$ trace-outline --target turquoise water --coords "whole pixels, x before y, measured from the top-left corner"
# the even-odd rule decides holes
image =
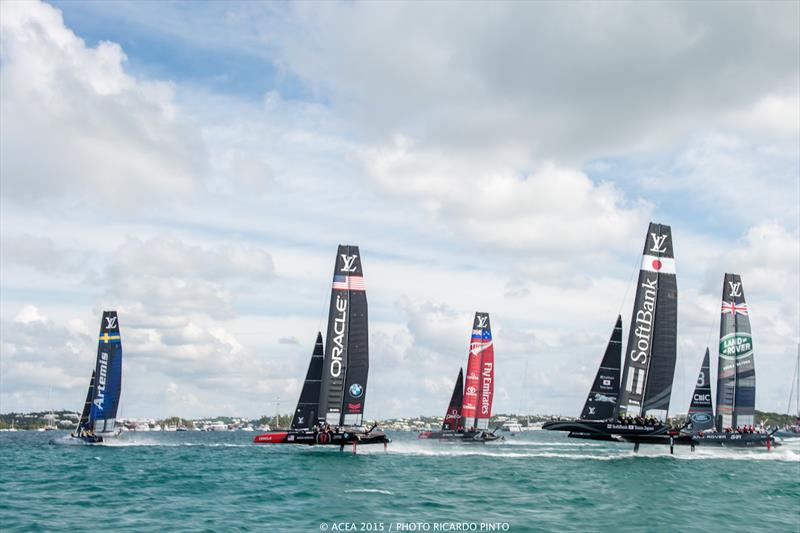
[[[455,527],[502,531],[800,531],[800,442],[771,451],[703,449],[693,454],[681,447],[672,458],[665,447],[646,447],[636,456],[630,446],[570,440],[562,434],[538,431],[526,433],[500,444],[456,445],[416,440],[416,434],[394,434],[387,454],[380,446],[360,448],[358,456],[326,448],[251,445],[252,433],[127,433],[114,446],[48,446],[52,433],[21,432],[0,434],[0,530],[5,531],[85,531],[91,529],[126,531],[432,531]]]

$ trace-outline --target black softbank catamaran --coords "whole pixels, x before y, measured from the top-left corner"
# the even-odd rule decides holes
[[[332,286],[326,343],[323,350],[322,336],[319,332],[298,404],[289,429],[272,431],[256,436],[253,442],[263,444],[338,445],[341,449],[348,444],[352,445],[354,454],[358,444],[388,444],[391,440],[381,431],[373,428],[365,429],[362,424],[369,366],[367,301],[360,254],[357,246],[339,245],[337,254]]]
[[[468,360],[466,385],[464,381],[463,370],[460,369],[447,411],[440,431],[425,431],[418,434],[418,439],[431,439],[452,442],[482,443],[504,439],[487,429],[491,414],[494,383],[494,354],[491,327],[488,313],[477,312],[474,317]]]
[[[623,369],[620,376],[621,343],[622,339],[621,317],[618,317],[602,363],[579,419],[571,421],[548,421],[542,429],[569,432],[570,437],[610,441],[633,442],[637,451],[640,443],[665,444],[683,443],[691,445],[691,437],[670,429],[665,423],[669,406],[676,359],[677,325],[677,291],[673,245],[670,226],[650,222],[646,237]]]
[[[102,443],[105,438],[118,436],[120,429],[116,427],[116,417],[121,393],[122,349],[118,319],[116,311],[104,311],[102,316],[95,369],[92,373],[86,398],[79,423],[70,437],[88,444]]]
[[[749,316],[749,309],[745,298],[740,275],[726,273],[723,282],[721,310],[717,381],[717,414],[714,418],[709,379],[710,375],[710,356],[707,348],[689,411],[689,419],[685,431],[692,435],[696,444],[707,446],[746,447],[771,447],[778,444],[771,435],[755,427],[755,374],[753,344]]]

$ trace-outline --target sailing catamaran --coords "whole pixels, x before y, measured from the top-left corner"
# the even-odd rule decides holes
[[[278,429],[255,436],[253,443],[262,444],[338,445],[342,450],[345,444],[352,444],[354,454],[358,444],[388,444],[390,440],[385,433],[374,428],[367,429],[362,426],[369,365],[367,300],[360,254],[357,246],[339,245],[337,253],[332,286],[326,342],[323,351],[322,333],[318,335],[301,394],[289,429]]]
[[[637,450],[640,443],[673,444],[690,438],[671,430],[665,423],[669,406],[676,359],[677,327],[677,286],[671,226],[650,222],[645,241],[623,368],[620,381],[619,366],[622,334],[620,316],[617,320],[602,363],[579,419],[568,421],[548,421],[542,429],[569,432],[569,437],[635,443]]]
[[[104,311],[102,315],[96,362],[96,366],[92,373],[86,398],[79,423],[70,437],[88,444],[102,443],[106,438],[117,436],[121,430],[115,423],[121,392],[122,350],[117,311]]]
[[[720,334],[717,379],[717,414],[714,420],[715,432],[700,432],[693,436],[697,444],[706,445],[744,447],[765,446],[769,448],[777,444],[770,434],[765,433],[755,428],[755,372],[751,329],[749,319],[749,308],[745,298],[740,275],[726,273],[724,277],[721,308]],[[707,350],[703,368],[708,373],[709,355]],[[706,412],[711,409],[710,387],[707,392],[709,400]],[[693,412],[690,407],[690,419]]]
[[[426,431],[419,434],[418,438],[466,442],[484,442],[498,440],[504,438],[488,431],[493,398],[494,378],[494,355],[492,334],[488,313],[477,312],[474,319],[468,360],[466,384],[463,384],[463,371],[460,370],[448,408],[440,431]]]

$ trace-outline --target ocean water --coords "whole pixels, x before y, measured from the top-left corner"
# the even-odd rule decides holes
[[[622,531],[800,531],[800,440],[772,451],[676,448],[676,455],[670,456],[666,447],[643,447],[639,454],[633,454],[631,445],[572,440],[559,433],[536,431],[486,445],[460,445],[416,440],[416,434],[394,434],[387,453],[379,446],[362,446],[357,456],[333,448],[251,445],[253,433],[127,433],[114,444],[96,446],[47,444],[65,435],[32,432],[0,433],[0,529],[4,531],[301,531]]]

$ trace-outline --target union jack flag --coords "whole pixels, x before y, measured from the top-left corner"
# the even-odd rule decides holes
[[[365,291],[366,289],[363,276],[357,276],[335,275],[333,281],[332,288],[336,290],[342,290]]]
[[[723,301],[721,305],[721,314],[729,313],[733,315],[738,314],[745,316],[749,316],[749,309],[747,303],[736,304],[735,302],[731,302]]]

